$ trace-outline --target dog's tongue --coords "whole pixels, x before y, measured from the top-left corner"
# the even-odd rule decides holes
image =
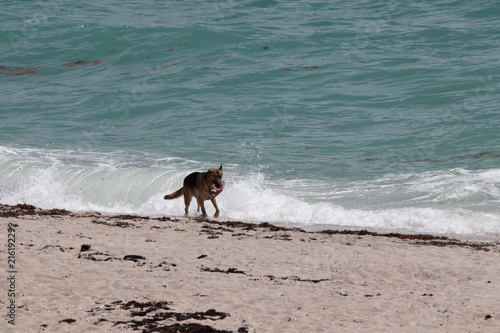
[[[222,186],[218,187],[214,184],[211,185],[211,194],[213,198],[214,198],[220,194],[223,190],[225,185],[225,182],[223,181],[221,181],[221,185]]]

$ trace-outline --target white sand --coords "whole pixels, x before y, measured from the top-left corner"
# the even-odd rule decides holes
[[[86,214],[61,215],[27,215],[0,218],[2,233],[0,259],[1,264],[0,303],[3,313],[0,332],[97,332],[132,331],[134,323],[142,331],[169,332],[169,326],[180,332],[193,332],[202,325],[207,327],[195,332],[215,332],[219,330],[239,332],[498,332],[500,327],[500,246],[498,242],[482,243],[473,242],[404,240],[390,237],[311,233],[289,230],[272,231],[263,227],[248,228],[184,219],[177,221],[162,221],[151,219],[134,219]],[[9,223],[16,223],[16,326],[8,324],[7,271],[7,229]],[[129,254],[145,257],[135,262],[123,259]],[[81,252],[82,244],[91,245],[90,250]],[[142,315],[130,316],[134,311]]]

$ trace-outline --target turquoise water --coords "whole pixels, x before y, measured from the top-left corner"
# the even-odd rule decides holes
[[[205,1],[184,3],[176,1],[81,1],[75,4],[62,1],[3,1],[0,21],[0,202],[11,204],[25,202],[43,207],[143,214],[183,215],[183,200],[164,202],[163,195],[179,188],[186,174],[224,165],[225,190],[218,198],[222,218],[278,222],[306,227],[321,226],[379,228],[418,232],[500,235],[500,151],[498,98],[499,94],[500,48],[498,18],[500,5],[490,1],[444,1],[403,3],[396,1],[329,2],[303,1]]]

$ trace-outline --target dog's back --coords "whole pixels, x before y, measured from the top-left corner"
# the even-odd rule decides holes
[[[169,200],[178,198],[186,194],[186,192],[185,194],[186,189],[193,191],[196,188],[198,176],[199,176],[200,172],[194,172],[185,177],[185,178],[183,182],[183,187],[176,191],[170,194],[164,196],[164,200]]]
[[[200,172],[194,172],[190,174],[184,179],[183,186],[189,188],[192,192],[197,186],[198,178],[200,174]]]

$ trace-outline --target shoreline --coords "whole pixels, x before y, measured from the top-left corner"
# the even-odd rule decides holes
[[[0,326],[7,332],[131,331],[154,332],[332,332],[470,331],[497,332],[500,316],[500,265],[500,243],[465,241],[441,236],[388,233],[384,234],[363,230],[326,230],[313,232],[265,223],[170,217],[146,217],[134,215],[109,215],[96,212],[74,212],[58,209],[45,210],[24,204],[14,206],[0,205],[0,219],[3,228],[15,234],[15,271],[13,283],[2,276],[0,288],[6,294],[13,287],[15,295],[9,299],[0,298],[0,306],[6,311],[10,301],[14,301],[15,326],[9,324],[6,314]],[[4,245],[0,250],[2,260],[9,256]]]
[[[422,233],[411,231],[385,229],[381,228],[351,227],[347,227],[332,225],[316,225],[307,227],[299,226],[293,226],[294,223],[284,223],[281,225],[278,223],[234,220],[221,217],[217,218],[212,218],[177,216],[160,215],[150,216],[92,211],[69,211],[65,209],[44,209],[28,204],[9,205],[0,203],[0,217],[12,217],[30,215],[65,216],[63,215],[78,216],[99,216],[112,217],[126,219],[136,219],[166,221],[193,221],[232,226],[248,226],[264,228],[268,228],[273,231],[283,231],[292,230],[308,233],[344,234],[361,235],[367,235],[385,237],[394,237],[402,239],[439,240],[446,240],[468,242],[500,242],[500,235],[482,235],[442,234]]]

